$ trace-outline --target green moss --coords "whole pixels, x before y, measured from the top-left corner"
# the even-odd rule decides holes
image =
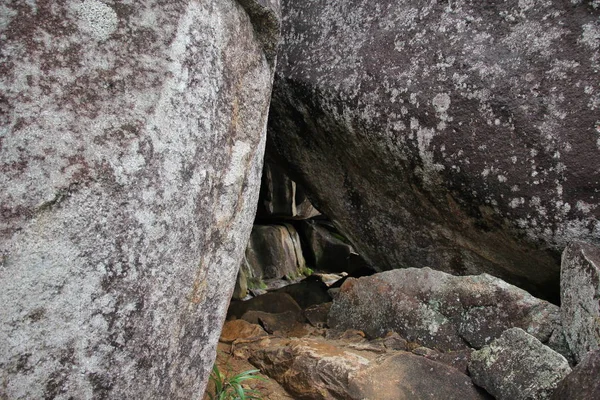
[[[247,281],[247,285],[248,289],[266,289],[267,287],[266,283],[260,278],[248,278]]]

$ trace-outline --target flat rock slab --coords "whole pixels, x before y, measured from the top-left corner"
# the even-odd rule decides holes
[[[558,383],[572,371],[564,357],[545,346],[535,338],[519,328],[513,328],[506,331],[489,345],[472,353],[468,366],[473,382],[482,387],[498,400],[545,400],[549,399],[557,387]]]
[[[565,338],[577,362],[583,359],[588,351],[600,349],[600,247],[582,243],[570,243],[563,253],[561,271],[561,315]]]
[[[548,341],[553,331],[559,328],[559,310],[557,306],[532,296],[525,291],[487,274],[459,277],[426,268],[420,269],[410,268],[379,273],[369,277],[347,279],[334,301],[329,314],[328,324],[331,329],[343,330],[352,328],[361,330],[371,337],[381,337],[393,330],[410,341],[416,341],[428,347],[443,350],[456,350],[471,347],[480,348],[499,336],[508,328],[521,327],[542,341]]]
[[[302,339],[278,339],[264,340],[255,346],[250,361],[268,375],[279,382],[287,391],[299,399],[338,399],[419,400],[435,400],[444,399],[455,400],[488,399],[486,395],[478,390],[467,376],[448,366],[405,352],[387,352],[365,346],[355,346],[339,341],[311,338]]]

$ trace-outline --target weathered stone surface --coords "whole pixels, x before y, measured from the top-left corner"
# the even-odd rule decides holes
[[[277,37],[263,40],[254,33],[256,20],[234,0],[121,2],[92,0],[61,0],[57,1],[3,1],[0,7],[0,300],[0,398],[21,399],[61,398],[146,399],[188,399],[200,396],[206,384],[224,315],[254,216],[258,195],[273,66],[264,53],[264,45],[275,46]],[[279,1],[275,0],[253,6],[266,12]]]
[[[567,246],[563,254],[561,270],[561,317],[566,340],[577,362],[581,360],[589,351],[600,349],[600,247],[588,245],[583,243],[572,243]]]
[[[261,186],[257,214],[257,218],[275,218],[304,219],[316,216],[321,214],[312,205],[301,187],[300,187],[293,181],[278,167],[274,164],[265,162],[261,181]]]
[[[279,278],[286,276],[298,276],[306,266],[298,234],[294,227],[289,224],[281,225],[254,225],[246,251],[245,256],[250,270],[246,271],[248,277],[260,280],[262,279]]]
[[[261,342],[260,347],[253,350],[250,361],[260,369],[283,385],[297,399],[374,399],[389,400],[454,399],[459,400],[488,398],[483,394],[479,393],[468,377],[452,368],[405,352],[392,352],[384,355],[379,351],[372,351],[366,347],[362,350],[357,346],[339,341],[329,341],[322,339],[305,338],[292,340],[274,339]]]
[[[489,1],[357,0],[283,0],[284,37],[270,114],[268,153],[280,157],[311,196],[319,210],[331,218],[371,264],[382,269],[428,266],[461,275],[486,272],[538,293],[558,299],[559,256],[566,243],[576,238],[600,243],[600,198],[596,192],[600,182],[600,89],[597,78],[600,67],[600,8],[598,0]]]
[[[395,331],[410,341],[416,341],[428,347],[444,350],[464,349],[469,346],[478,348],[498,337],[508,328],[521,327],[545,343],[559,324],[559,310],[557,306],[532,296],[523,290],[486,274],[471,276],[458,277],[428,268],[410,268],[401,270],[388,271],[357,279],[347,279],[334,301],[329,314],[328,324],[331,328],[342,330],[351,328],[363,330],[369,337],[381,337],[389,331]]]
[[[513,328],[506,331],[489,345],[471,354],[471,359],[468,366],[473,382],[482,387],[498,400],[540,400],[549,399],[560,381],[572,371],[566,359],[543,344],[534,337],[519,328]]]
[[[550,399],[554,400],[583,400],[600,399],[600,381],[598,378],[600,375],[600,350],[596,350],[588,353],[578,365],[573,370],[568,376],[561,381]]]

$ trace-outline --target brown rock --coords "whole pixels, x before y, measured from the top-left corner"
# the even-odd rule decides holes
[[[251,323],[241,319],[236,320],[226,321],[223,327],[219,341],[226,343],[231,343],[239,339],[244,339],[257,338],[267,336],[267,334],[263,328],[255,323]]]
[[[271,340],[254,351],[250,361],[268,375],[279,382],[286,390],[299,399],[365,399],[392,400],[449,399],[463,400],[488,398],[477,390],[468,377],[452,368],[403,351],[383,355],[380,350],[354,348],[339,341],[327,341],[323,339],[296,339],[294,340]]]
[[[585,400],[600,399],[600,350],[596,350],[588,353],[578,365],[573,370],[569,375],[560,382],[556,390],[550,400]]]

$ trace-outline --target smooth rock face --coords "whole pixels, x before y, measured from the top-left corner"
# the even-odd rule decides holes
[[[331,341],[304,338],[288,340],[282,339],[272,339],[261,343],[259,348],[254,349],[250,361],[285,387],[297,399],[370,399],[393,400],[450,399],[463,400],[488,398],[476,389],[468,377],[452,368],[406,352],[395,352],[384,354],[368,351],[341,341]]]
[[[470,347],[479,348],[500,336],[507,328],[520,327],[546,343],[555,329],[559,328],[559,307],[534,297],[522,290],[489,275],[457,277],[427,268],[410,268],[401,270],[388,271],[357,279],[347,279],[334,301],[329,314],[328,323],[329,327],[337,330],[354,329],[362,330],[371,337],[381,337],[390,331],[395,331],[410,341],[416,341],[428,347],[444,350],[456,350]]]
[[[306,265],[302,251],[300,240],[297,232],[291,224],[284,224],[282,225],[254,225],[251,236],[246,249],[245,255],[250,271],[246,271],[247,276],[260,279],[279,278],[286,276],[294,277],[299,275]]]
[[[249,15],[237,1],[120,2],[59,0],[55,1],[2,2],[0,6],[0,248],[0,398],[21,399],[61,398],[134,399],[189,399],[201,397],[215,356],[215,348],[240,261],[252,226],[259,189],[273,63],[265,53],[269,35],[255,32],[260,15]],[[246,1],[276,22],[277,0],[265,4]]]
[[[561,316],[566,340],[578,363],[589,351],[600,349],[600,247],[588,245],[583,243],[570,243],[563,253],[561,271]]]
[[[519,328],[513,328],[506,331],[489,345],[472,353],[468,367],[473,381],[477,385],[482,387],[498,400],[542,400],[549,399],[560,381],[572,371],[566,359],[543,344],[534,337]]]
[[[583,359],[566,378],[561,381],[551,399],[554,400],[583,400],[600,399],[600,381],[598,378],[600,375],[600,350],[589,352]]]
[[[281,49],[270,116],[267,152],[287,164],[295,179],[309,192],[317,207],[335,222],[363,256],[380,269],[427,266],[461,275],[488,272],[543,296],[558,299],[559,255],[567,242],[577,238],[600,244],[600,198],[597,192],[600,182],[600,87],[597,79],[600,68],[600,1],[507,1],[339,0],[282,0],[284,41]]]

